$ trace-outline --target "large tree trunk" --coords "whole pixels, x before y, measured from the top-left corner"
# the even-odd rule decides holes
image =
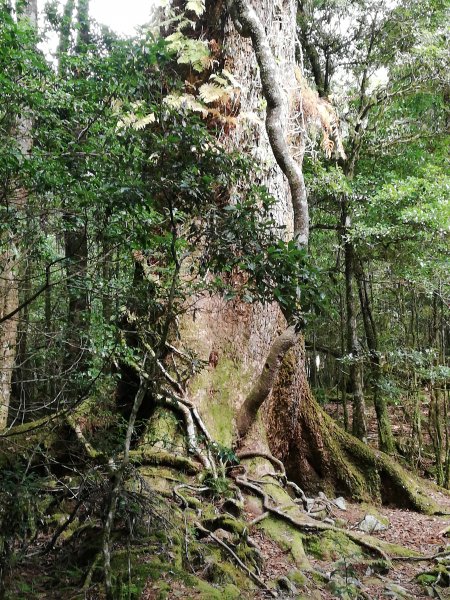
[[[215,439],[222,444],[231,445],[236,439],[235,415],[239,432],[246,437],[239,442],[247,449],[265,452],[269,446],[273,453],[286,463],[290,477],[308,489],[326,489],[333,492],[345,492],[361,498],[373,497],[423,509],[428,505],[416,490],[408,475],[381,453],[376,453],[361,442],[344,431],[321,410],[312,396],[306,376],[305,359],[300,336],[296,331],[286,338],[287,324],[277,305],[251,306],[208,298],[198,303],[192,320],[185,319],[179,331],[185,343],[196,349],[202,359],[215,356],[208,368],[191,382],[190,394]],[[224,28],[224,43],[228,54],[225,63],[242,85],[241,110],[236,129],[228,136],[227,142],[234,147],[256,153],[263,168],[258,176],[277,200],[274,217],[286,227],[286,235],[292,239],[294,232],[294,214],[289,193],[294,192],[276,163],[265,124],[266,116],[262,101],[254,48],[255,38],[241,37],[228,19]],[[295,55],[296,1],[286,0],[282,3],[272,0],[264,0],[254,4],[274,57],[285,98],[284,109],[278,116],[286,132],[289,119],[302,103],[297,100],[300,91],[295,88]],[[249,5],[239,0],[234,7],[246,9]],[[257,56],[262,47],[256,47]]]

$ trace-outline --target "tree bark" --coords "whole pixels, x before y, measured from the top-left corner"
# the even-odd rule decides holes
[[[287,352],[297,344],[298,336],[294,326],[290,326],[277,337],[273,343],[262,371],[240,409],[237,418],[237,428],[239,437],[244,438],[255,421],[259,410],[263,403],[268,398],[277,379],[280,367]]]
[[[0,324],[0,432],[7,426],[11,394],[11,386],[17,346],[18,321],[19,315],[15,314]],[[2,251],[0,258],[0,320],[16,310],[19,305],[19,289],[17,273],[20,261],[20,245],[12,232],[5,235],[1,241]],[[32,139],[31,135],[33,123],[32,116],[25,108],[17,119],[14,133],[18,147],[25,160],[29,156],[32,146]],[[29,0],[18,6],[18,19],[29,21],[34,28],[37,23],[37,0]],[[19,186],[12,194],[10,201],[11,205],[17,210],[23,210],[27,203],[28,192]]]
[[[373,392],[373,398],[377,419],[379,447],[382,451],[393,454],[395,450],[395,443],[392,431],[391,423],[386,401],[380,390],[381,369],[378,342],[378,336],[372,312],[371,304],[362,268],[357,259],[355,263],[360,303],[363,319],[366,340],[370,356],[371,368],[371,380]]]
[[[349,380],[352,394],[353,410],[352,433],[365,442],[367,438],[366,411],[363,387],[363,371],[359,339],[358,340],[356,309],[355,286],[355,255],[352,242],[346,236],[343,240],[344,249],[345,275],[346,305],[347,316],[346,323],[346,330],[347,352],[351,359],[349,370]],[[347,200],[343,198],[342,205],[342,220],[343,230],[348,232],[350,225],[350,218],[347,207]]]

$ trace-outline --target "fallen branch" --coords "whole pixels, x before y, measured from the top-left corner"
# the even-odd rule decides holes
[[[392,556],[391,560],[399,561],[422,562],[427,562],[450,556],[450,551],[444,551],[433,555],[415,556]]]

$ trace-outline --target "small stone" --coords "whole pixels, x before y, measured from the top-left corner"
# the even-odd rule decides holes
[[[346,502],[344,498],[342,497],[338,497],[332,501],[334,505],[338,508],[343,511],[346,511],[347,509]]]
[[[332,526],[336,525],[335,524],[335,520],[329,517],[327,517],[323,519],[323,522]]]
[[[373,533],[379,531],[383,531],[388,528],[380,522],[377,518],[372,515],[367,514],[364,518],[357,526],[358,529],[366,533]]]

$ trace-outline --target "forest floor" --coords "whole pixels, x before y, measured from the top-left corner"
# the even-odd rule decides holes
[[[326,579],[339,571],[339,583],[334,591],[330,590],[331,585],[318,582],[316,577],[306,571],[304,583],[295,593],[295,579],[293,590],[279,591],[278,598],[324,599],[324,600],[362,598],[373,600],[379,600],[388,598],[402,600],[413,599],[450,598],[450,587],[429,587],[428,592],[415,578],[428,570],[434,561],[395,560],[388,572],[376,573],[362,561],[360,556],[348,556],[344,561],[336,545],[326,559],[316,558],[307,551],[309,564],[315,573],[322,573]],[[432,556],[450,547],[444,533],[450,522],[450,498],[436,491],[433,498],[449,516],[426,516],[406,510],[402,510],[385,507],[375,507],[347,502],[345,511],[337,509],[340,519],[347,521],[345,529],[355,529],[366,514],[374,514],[387,525],[386,530],[371,534],[376,538],[388,543],[402,546],[412,554],[416,553],[422,556]],[[292,580],[293,566],[292,557],[289,549],[271,539],[258,525],[250,529],[249,533],[257,545],[264,559],[264,565],[260,577],[268,585],[283,578]],[[171,582],[170,599],[180,598],[185,599],[206,597],[200,592],[195,592],[181,582]],[[159,583],[149,581],[142,596],[142,600],[158,600]],[[242,589],[242,598],[252,598],[259,600],[270,597],[266,592],[254,590]],[[257,515],[249,505],[246,511],[246,516],[249,521]]]
[[[341,519],[347,522],[346,529],[355,529],[366,514],[376,514],[377,518],[387,523],[387,530],[371,533],[373,537],[389,543],[402,546],[413,552],[425,556],[432,556],[449,548],[449,539],[445,537],[445,531],[450,525],[450,498],[436,491],[433,499],[449,516],[426,516],[411,511],[382,507],[374,507],[346,502],[346,512],[337,510]],[[430,595],[414,578],[428,569],[433,562],[406,561],[394,561],[388,574],[372,573],[368,568],[349,557],[347,563],[343,564],[337,548],[335,553],[327,561],[308,556],[311,566],[320,572],[330,574],[339,569],[345,581],[345,569],[347,569],[347,578],[349,582],[356,580],[361,584],[361,590],[372,600],[391,598],[450,598],[450,588],[433,590],[434,595]],[[251,534],[258,540],[267,566],[264,573],[268,580],[273,580],[288,574],[292,566],[285,550],[259,532]],[[335,599],[343,597],[345,590],[341,589],[338,595],[322,588],[318,591],[312,580],[310,590],[311,598]]]
[[[442,514],[428,516],[404,509],[355,503],[347,501],[337,507],[330,498],[327,517],[333,520],[342,533],[330,535],[299,534],[287,525],[281,536],[272,535],[266,519],[252,525],[251,521],[262,516],[261,503],[255,498],[247,496],[240,522],[244,528],[240,535],[225,537],[231,548],[239,548],[241,538],[251,540],[261,558],[259,579],[281,599],[294,598],[298,600],[364,600],[450,599],[450,580],[449,555],[441,565],[436,555],[450,550],[450,496],[430,483],[429,493]],[[152,471],[146,468],[146,475],[154,474],[152,489],[165,494],[159,498],[169,519],[173,521],[179,542],[173,544],[174,535],[159,525],[146,544],[136,545],[132,552],[136,563],[132,566],[133,594],[129,585],[117,597],[121,600],[173,600],[177,599],[218,600],[259,600],[271,598],[269,593],[258,588],[220,547],[214,539],[195,537],[195,524],[200,517],[223,514],[223,498],[198,498],[198,502],[185,510],[169,491],[181,475],[175,470],[156,468]],[[38,537],[28,551],[28,557],[18,565],[7,600],[103,600],[101,538],[99,525],[82,529],[87,525],[80,521],[80,530],[74,529],[72,537],[59,542],[52,553],[42,556],[40,551],[53,535],[52,530]],[[371,533],[368,540],[392,545],[385,550],[392,560],[390,565],[347,539],[345,531],[356,532],[365,515],[372,515],[385,529]],[[392,406],[392,417],[396,438],[408,439],[410,433],[405,412]],[[72,539],[77,543],[77,531],[84,531],[89,553],[85,556],[71,549]],[[376,447],[376,421],[374,413],[369,412],[370,443]],[[128,550],[124,540],[118,534],[115,551],[126,557]],[[184,477],[183,483],[191,484],[194,496],[199,483],[193,478]],[[336,403],[326,406],[329,413],[336,418]],[[120,563],[126,582],[129,565]],[[92,575],[91,586],[82,584]],[[421,466],[430,473],[425,461]],[[297,556],[292,550],[297,542]],[[66,516],[60,514],[58,523]]]

